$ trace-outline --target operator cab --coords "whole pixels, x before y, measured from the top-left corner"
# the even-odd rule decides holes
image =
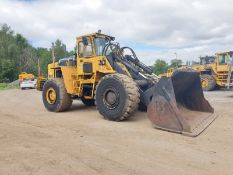
[[[233,63],[232,62],[233,53],[231,50],[230,52],[226,52],[217,54],[218,56],[218,60],[217,60],[219,65],[224,65]]]
[[[77,38],[77,56],[80,58],[87,58],[97,56],[102,56],[104,48],[109,42],[114,41],[115,38],[107,35],[102,34],[99,32],[97,33],[95,33],[87,35],[80,37]]]
[[[101,56],[103,55],[103,51],[106,45],[110,42],[114,40],[114,37],[113,37],[99,33],[94,33],[92,34],[80,37],[77,38],[76,53],[76,54],[72,56],[67,58],[63,58],[59,60],[58,65],[59,66],[76,66],[77,64],[77,57],[80,58],[88,58],[96,56]]]

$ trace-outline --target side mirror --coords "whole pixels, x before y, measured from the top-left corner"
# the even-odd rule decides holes
[[[88,45],[88,41],[87,37],[83,36],[82,39],[82,41],[85,47],[86,46]]]

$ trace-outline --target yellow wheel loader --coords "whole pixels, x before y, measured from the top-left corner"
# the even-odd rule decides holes
[[[232,66],[233,62],[232,56],[233,58],[233,52],[232,51],[228,52],[216,53],[216,57],[200,57],[200,64],[196,65],[193,65],[192,68],[200,73],[201,80],[202,84],[202,87],[204,91],[209,91],[214,90],[217,86],[220,87],[228,87],[228,88],[233,86],[233,70]]]
[[[233,66],[232,68],[233,62],[233,51],[228,51],[230,52],[226,52],[216,53],[216,56],[212,56],[200,57],[200,62],[201,63],[190,66],[186,66],[186,65],[176,68],[172,68],[168,69],[166,73],[161,74],[160,77],[172,77],[173,73],[177,70],[185,69],[188,70],[192,69],[200,73],[201,82],[202,88],[205,91],[211,91],[215,89],[217,88],[215,87],[226,87],[228,88],[233,87]]]
[[[120,121],[128,119],[133,116],[133,113],[140,107],[147,109],[148,117],[156,128],[173,132],[184,134],[191,136],[196,136],[202,132],[216,117],[214,114],[214,110],[209,103],[204,97],[198,72],[192,72],[178,71],[170,78],[160,78],[153,74],[151,68],[143,64],[137,57],[134,51],[128,47],[120,47],[120,43],[114,42],[114,37],[97,32],[76,38],[77,48],[75,56],[69,58],[61,59],[56,63],[49,64],[49,77],[43,86],[42,95],[44,105],[48,111],[56,112],[67,111],[71,106],[73,100],[77,99],[81,100],[84,104],[90,106],[95,105],[100,114],[106,119],[114,121]]]

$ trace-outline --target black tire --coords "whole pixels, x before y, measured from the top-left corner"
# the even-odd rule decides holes
[[[101,115],[106,119],[113,121],[121,121],[129,118],[132,114],[134,112],[137,110],[139,101],[140,93],[139,95],[139,90],[135,82],[129,77],[125,75],[121,74],[111,74],[109,75],[105,75],[99,82],[96,88],[95,96],[96,104],[98,110]]]
[[[56,78],[54,79],[53,79],[46,81],[43,87],[42,94],[43,101],[44,105],[48,111],[57,112],[67,111],[71,106],[72,105],[72,101],[71,97],[67,92],[65,88],[65,86],[63,80],[60,78]],[[54,103],[49,103],[46,97],[46,94],[49,89],[53,89],[55,91],[56,95],[56,99]]]
[[[86,99],[83,97],[82,96],[81,100],[83,103],[84,104],[87,106],[95,106],[95,100],[93,99]]]
[[[210,91],[214,90],[216,86],[216,82],[213,76],[211,75],[205,74],[204,74],[200,75],[200,76],[202,84],[202,87],[203,91]],[[202,82],[207,81],[207,85],[203,85],[205,84]]]

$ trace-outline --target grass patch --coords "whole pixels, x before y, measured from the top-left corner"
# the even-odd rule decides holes
[[[0,83],[0,90],[3,90],[7,88],[8,84],[6,83]]]
[[[14,89],[20,88],[19,87],[19,85],[14,84],[14,85],[7,83],[0,83],[0,90]]]

